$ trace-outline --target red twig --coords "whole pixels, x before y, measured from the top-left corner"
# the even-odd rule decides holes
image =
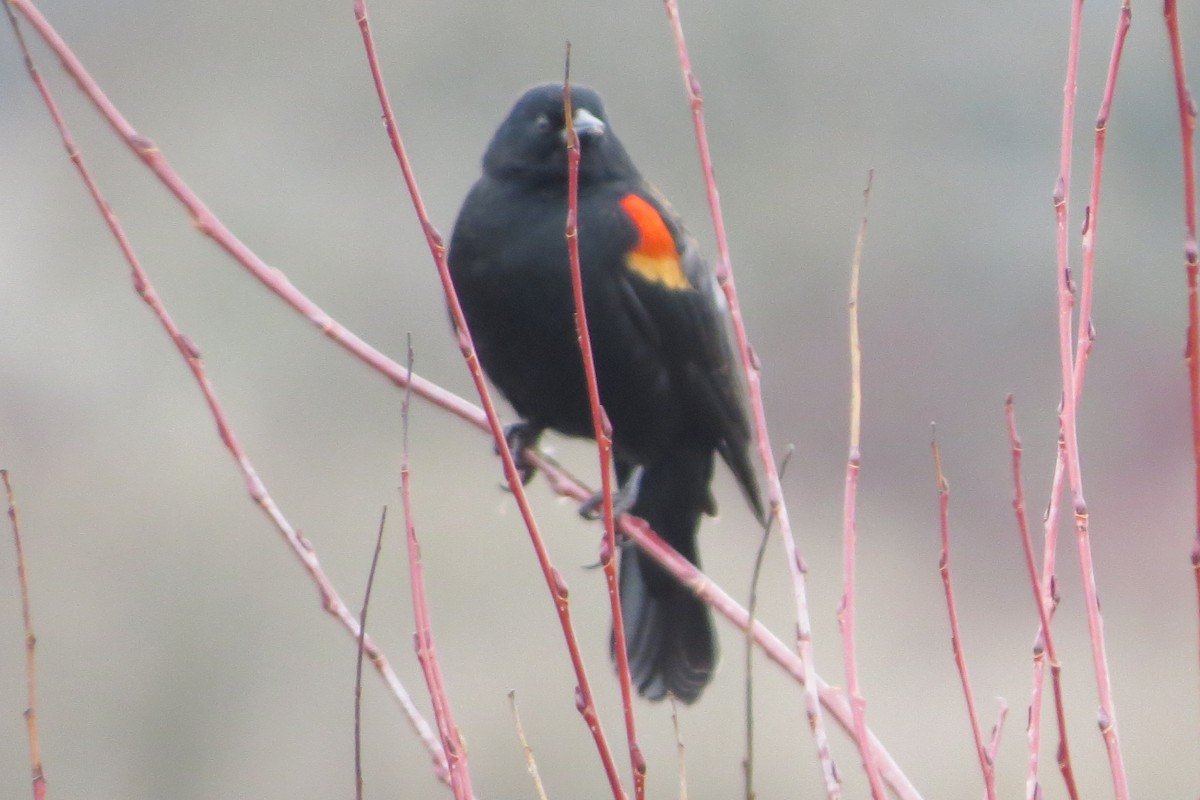
[[[699,81],[692,70],[676,0],[664,0],[689,101],[702,171],[717,244],[716,276],[725,296],[746,384],[753,426],[760,459],[766,479],[770,513],[778,522],[792,584],[797,617],[797,651],[809,670],[815,669],[815,658],[812,641],[812,627],[808,607],[804,559],[796,544],[783,494],[776,461],[770,443],[763,404],[759,363],[750,345],[739,303],[702,112],[703,102]],[[830,752],[819,700],[812,686],[806,686],[805,698],[806,712],[813,734],[829,800],[840,797],[840,781]]]
[[[843,513],[843,593],[838,615],[843,641],[844,665],[848,693],[853,714],[855,736],[874,800],[887,800],[879,775],[866,739],[865,702],[859,687],[855,642],[856,550],[856,504],[857,482],[861,461],[860,441],[861,429],[861,348],[858,323],[858,295],[861,258],[867,223],[867,211],[873,172],[869,172],[864,194],[864,209],[851,264],[851,277],[849,297],[849,336],[851,371],[850,390],[850,424],[849,451],[845,481]]]
[[[467,757],[464,743],[454,720],[448,695],[446,691],[435,649],[420,556],[420,550],[415,531],[411,501],[408,437],[410,416],[410,393],[406,391],[402,406],[403,443],[401,461],[401,490],[409,567],[410,582],[415,626],[414,643],[416,652],[426,683],[439,733],[449,766],[452,789],[457,800],[469,800],[473,796],[467,765]],[[408,348],[408,370],[412,365],[411,341]]]
[[[232,430],[206,374],[198,349],[175,324],[153,288],[119,222],[94,182],[52,96],[25,49],[26,64],[60,134],[69,156],[131,268],[133,287],[150,308],[184,359],[204,397],[221,439],[229,451],[244,479],[251,499],[265,514],[298,558],[318,589],[323,607],[357,640],[360,634],[358,621],[342,600],[325,574],[311,545],[289,522],[270,495]],[[444,755],[428,724],[412,702],[406,690],[383,654],[369,637],[364,637],[362,645],[429,752],[439,779],[448,783],[449,776]],[[103,96],[74,56],[41,15],[24,0],[12,0],[11,4],[29,20],[42,37],[59,55],[67,69],[94,99]],[[104,99],[104,106],[120,119],[120,114]]]
[[[1054,198],[1058,227],[1056,241],[1057,265],[1059,280],[1069,279],[1066,245],[1066,193],[1070,167],[1070,133],[1073,123],[1068,120],[1068,109],[1073,120],[1078,38],[1082,0],[1077,0],[1073,6],[1068,52],[1067,79],[1064,89],[1064,118],[1060,143],[1061,171],[1055,187]],[[1057,606],[1056,560],[1062,490],[1066,474],[1065,465],[1065,436],[1060,427],[1056,450],[1056,459],[1044,521],[1043,562],[1042,566],[1041,603],[1048,607],[1051,617]],[[1039,752],[1035,744],[1040,736],[1041,702],[1044,686],[1044,660],[1035,656],[1042,647],[1042,634],[1040,630],[1036,640],[1032,679],[1032,695],[1028,728],[1030,744],[1029,778],[1027,782],[1027,800],[1034,800],[1037,787]],[[1060,319],[1060,334],[1069,337],[1069,318],[1065,322]],[[1078,401],[1082,387],[1074,395]],[[1059,399],[1061,404],[1065,404],[1065,395]]]
[[[1119,741],[1090,541],[1088,510],[1084,496],[1076,422],[1078,401],[1092,339],[1091,311],[1094,241],[1105,131],[1129,17],[1127,5],[1122,8],[1110,60],[1103,101],[1097,124],[1089,205],[1085,212],[1082,279],[1080,293],[1078,348],[1072,353],[1071,320],[1074,300],[1069,272],[1067,222],[1067,195],[1070,184],[1071,150],[1082,0],[1075,0],[1072,12],[1064,97],[1060,152],[1060,171],[1054,197],[1057,231],[1057,263],[1059,342],[1063,398],[1060,414],[1060,425],[1065,445],[1065,466],[1071,488],[1079,563],[1100,707],[1098,721],[1108,756],[1112,780],[1117,800],[1127,800],[1129,792]]]
[[[1163,10],[1170,46],[1179,119],[1184,193],[1185,253],[1188,317],[1186,353],[1193,446],[1196,513],[1196,530],[1191,555],[1191,561],[1196,585],[1198,608],[1200,613],[1200,362],[1200,312],[1197,300],[1197,280],[1199,271],[1197,251],[1195,173],[1193,139],[1196,121],[1196,107],[1187,84],[1178,17],[1177,3],[1173,0],[1165,0]]]
[[[533,781],[538,800],[548,800],[536,763],[532,749],[525,735],[517,705],[515,689],[508,692],[516,732],[521,746],[527,769]]]
[[[1046,608],[1047,620],[1052,618],[1058,602],[1058,597],[1055,567],[1057,547],[1061,489],[1065,475],[1064,439],[1060,431],[1057,442],[1056,457],[1049,499],[1043,521],[1044,537],[1042,559],[1042,576],[1039,594],[1039,604]],[[1044,687],[1045,663],[1044,654],[1046,629],[1040,626],[1035,637],[1030,709],[1027,730],[1029,745],[1029,765],[1026,792],[1026,800],[1033,800],[1041,795],[1037,780],[1040,751],[1037,743],[1040,738],[1041,708]],[[1069,787],[1074,786],[1068,770],[1069,762],[1064,762],[1067,751],[1060,747],[1058,762]],[[1062,732],[1065,728],[1060,727],[1060,745]]]
[[[32,620],[26,565],[14,492],[11,485],[9,473],[6,469],[0,469],[0,479],[3,483],[7,502],[7,511],[13,536],[20,596],[25,644],[27,695],[27,705],[24,714],[30,751],[31,781],[33,800],[44,800],[46,793],[46,783],[40,751],[40,745],[37,730],[36,699],[36,667],[35,660],[36,640]]]
[[[678,716],[678,707],[675,699],[672,695],[669,699],[671,706],[672,725],[676,743],[677,765],[677,770],[679,785],[679,800],[688,800],[686,769],[686,749],[682,737]],[[752,800],[752,795],[748,794],[746,800]]]
[[[755,754],[754,719],[754,677],[753,666],[754,642],[751,625],[744,631],[745,637],[744,661],[745,675],[745,733],[746,747],[743,761],[744,795],[745,800],[755,800],[754,781]],[[748,619],[753,622],[757,611],[759,583],[764,562],[772,525],[772,519],[768,519],[756,553],[750,584],[750,590],[747,606]],[[784,473],[794,451],[794,447],[789,447],[780,466],[780,474]]]
[[[570,46],[568,42],[566,69],[563,86],[564,119],[567,133],[568,188],[565,233],[570,265],[576,328],[586,381],[600,470],[603,531],[600,561],[607,586],[611,609],[614,653],[621,692],[627,740],[630,754],[634,793],[637,800],[645,800],[646,763],[637,741],[625,634],[614,555],[616,551],[611,474],[611,426],[600,400],[583,290],[578,237],[578,173],[581,154],[577,135],[574,129],[570,87]]]
[[[1040,676],[1043,662],[1048,656],[1051,672],[1059,739],[1057,759],[1069,797],[1073,800],[1077,800],[1078,796],[1070,760],[1061,678],[1061,666],[1054,646],[1050,623],[1052,608],[1047,608],[1047,599],[1040,587],[1025,510],[1021,468],[1022,446],[1016,428],[1013,398],[1011,394],[1006,398],[1005,411],[1011,451],[1014,488],[1013,506],[1034,598],[1038,611],[1040,628],[1034,650],[1034,659]],[[1038,796],[1038,756],[1040,747],[1041,683],[1037,681],[1032,702],[1027,730],[1029,754],[1026,797],[1031,799]]]
[[[931,443],[938,497],[939,511],[940,544],[939,571],[942,579],[951,629],[951,644],[965,699],[973,737],[985,786],[985,794],[988,800],[996,800],[994,767],[994,763],[985,746],[971,687],[965,653],[962,642],[950,571],[948,514],[949,510],[949,488],[943,472],[935,436]]]
[[[583,660],[571,621],[567,586],[561,574],[552,564],[531,509],[498,415],[490,396],[449,272],[444,241],[428,217],[398,129],[379,65],[367,17],[365,0],[355,0],[354,7],[373,81],[382,111],[389,140],[398,162],[437,269],[456,332],[459,346],[482,404],[488,425],[503,463],[504,474],[518,506],[548,588],[553,599],[578,683],[576,691],[576,705],[591,733],[614,797],[625,798],[609,746],[598,717]]]
[[[987,755],[989,762],[994,765],[997,755],[1004,723],[1006,719],[1008,711],[1008,704],[1000,698],[997,719],[993,726],[989,743],[987,747]]]
[[[355,673],[354,698],[354,736],[355,800],[363,800],[364,781],[362,775],[362,724],[361,711],[364,650],[363,644],[371,595],[382,545],[388,507],[384,506],[382,510],[359,618],[359,631]]]

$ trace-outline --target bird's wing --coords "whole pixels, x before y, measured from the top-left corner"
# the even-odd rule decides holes
[[[632,317],[645,329],[646,339],[658,347],[672,380],[678,383],[699,429],[715,440],[715,446],[733,472],[758,518],[764,517],[755,473],[748,454],[751,436],[743,402],[741,382],[723,308],[724,302],[711,265],[703,258],[695,241],[687,234],[678,218],[657,192],[649,188],[622,196],[620,205],[639,233],[637,243],[626,253],[626,266],[621,295]]]

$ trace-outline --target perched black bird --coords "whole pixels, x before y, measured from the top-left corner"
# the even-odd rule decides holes
[[[583,288],[600,398],[612,424],[615,468],[622,494],[634,498],[630,513],[645,519],[658,534],[692,562],[699,563],[696,539],[701,514],[716,512],[709,489],[716,452],[728,464],[760,521],[764,513],[748,450],[750,434],[714,274],[663,198],[644,180],[610,127],[599,94],[579,86],[572,88],[573,124],[581,145],[578,191],[578,229]],[[532,88],[519,99],[492,138],[483,159],[483,174],[467,195],[455,225],[448,254],[451,274],[484,370],[524,421],[510,429],[514,451],[534,443],[547,427],[570,436],[594,436],[575,323],[568,254],[564,233],[567,186],[566,135],[561,85],[549,84]],[[630,547],[621,551],[619,583],[632,677],[641,695],[661,700],[668,691],[684,702],[694,702],[710,679],[716,663],[716,641],[709,609],[649,558]]]

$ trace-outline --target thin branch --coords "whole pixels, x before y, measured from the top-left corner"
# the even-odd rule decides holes
[[[322,605],[357,641],[360,631],[357,619],[342,600],[324,572],[310,542],[293,527],[272,498],[231,428],[209,380],[197,347],[175,324],[152,286],[118,220],[95,184],[47,86],[42,80],[27,49],[23,51],[31,77],[44,101],[69,155],[130,267],[134,289],[150,308],[186,363],[204,398],[221,438],[245,481],[250,498],[264,513],[300,561],[319,591]],[[429,753],[438,779],[448,784],[449,778],[445,757],[430,727],[416,708],[403,685],[383,654],[369,637],[363,637],[363,647]],[[11,4],[32,23],[39,34],[58,54],[69,71],[91,96],[90,85],[99,97],[103,96],[71,52],[39,13],[24,0],[11,0]]]
[[[534,757],[533,752],[526,738],[517,706],[515,689],[508,693],[511,710],[513,715],[516,732],[521,745],[527,769],[533,781],[538,800],[548,800]]]
[[[1069,269],[1067,228],[1073,123],[1082,0],[1075,0],[1072,12],[1064,97],[1060,152],[1060,173],[1054,196],[1056,222],[1059,343],[1062,390],[1060,425],[1065,444],[1065,466],[1071,488],[1079,563],[1100,707],[1098,721],[1107,752],[1116,800],[1128,800],[1129,790],[1119,740],[1089,534],[1089,515],[1084,494],[1076,420],[1086,363],[1094,334],[1090,316],[1093,278],[1094,243],[1105,135],[1123,44],[1129,21],[1128,5],[1123,5],[1114,41],[1100,114],[1097,120],[1091,186],[1083,231],[1083,265],[1080,295],[1078,346],[1073,354],[1070,329],[1074,300]]]
[[[600,400],[585,303],[579,249],[578,218],[578,175],[581,153],[577,134],[574,128],[570,78],[570,45],[568,41],[563,86],[563,98],[568,170],[567,204],[565,230],[575,312],[574,317],[580,349],[599,464],[603,534],[600,552],[600,562],[607,586],[612,620],[613,645],[622,700],[625,728],[630,757],[635,799],[645,800],[646,763],[637,741],[633,707],[633,697],[615,560],[616,544],[613,507],[612,469],[611,465],[612,437],[611,425]]]
[[[873,175],[870,170],[863,194],[864,209],[851,262],[851,276],[848,309],[850,361],[849,448],[845,480],[843,511],[843,592],[838,614],[843,642],[843,657],[847,688],[853,715],[855,737],[874,800],[886,800],[886,795],[866,738],[865,703],[859,684],[855,642],[856,636],[856,543],[857,537],[856,514],[857,485],[861,462],[861,400],[862,396],[861,353],[858,320],[858,299],[860,268],[867,223],[867,212]]]
[[[951,644],[965,699],[971,729],[985,787],[986,800],[996,800],[994,764],[987,751],[984,743],[968,672],[967,663],[960,630],[950,571],[948,514],[949,510],[949,487],[943,471],[935,433],[931,443],[939,508],[940,549],[939,568],[943,584],[951,630]]]
[[[1052,619],[1059,600],[1055,570],[1061,490],[1065,476],[1064,439],[1060,432],[1057,442],[1056,457],[1049,499],[1043,518],[1043,543],[1041,579],[1038,603],[1046,609],[1047,622]],[[1041,712],[1045,672],[1045,634],[1050,628],[1039,626],[1035,639],[1027,738],[1029,743],[1029,761],[1025,800],[1038,800],[1041,791],[1037,779],[1039,769]],[[1060,744],[1057,761],[1068,789],[1073,791],[1074,783],[1064,737],[1065,726],[1060,725]],[[1051,666],[1055,682],[1060,685],[1061,667],[1055,661]],[[1061,705],[1061,691],[1055,690],[1056,705]],[[1020,510],[1023,516],[1024,510],[1023,503]]]
[[[415,626],[414,643],[418,660],[423,672],[443,747],[449,766],[452,787],[456,800],[470,800],[473,795],[468,771],[466,750],[459,731],[455,723],[436,653],[412,509],[409,452],[410,392],[406,390],[402,406],[401,492],[407,548],[411,593]],[[410,336],[407,351],[409,372],[412,368],[413,354]]]
[[[773,518],[769,518],[763,532],[756,554],[751,580],[747,610],[750,623],[745,632],[745,726],[746,752],[743,762],[744,784],[744,800],[754,800],[754,724],[753,691],[753,663],[754,641],[751,634],[757,609],[759,581],[772,526]],[[795,450],[794,446],[789,445],[779,469],[781,478]]]
[[[31,783],[33,800],[44,800],[46,793],[46,781],[40,751],[40,745],[37,730],[36,695],[36,665],[35,661],[36,637],[34,632],[25,558],[15,497],[8,470],[0,468],[0,479],[3,483],[7,502],[7,511],[13,535],[20,597],[25,645],[27,694],[27,705],[24,714],[30,751]]]
[[[1196,195],[1193,138],[1196,122],[1196,106],[1187,84],[1176,0],[1164,0],[1164,18],[1169,40],[1180,127],[1181,165],[1184,192],[1185,254],[1188,318],[1186,360],[1188,372],[1193,451],[1196,511],[1195,534],[1191,554],[1191,562],[1195,579],[1199,617],[1200,613],[1200,360],[1200,311],[1197,300],[1198,266],[1196,219]]]
[[[531,509],[498,415],[486,384],[464,315],[449,273],[444,242],[428,216],[398,129],[380,69],[368,20],[365,0],[355,0],[354,8],[372,77],[385,122],[386,131],[436,266],[462,354],[483,407],[487,422],[503,464],[504,473],[520,512],[548,589],[554,602],[577,681],[576,706],[591,733],[614,798],[625,798],[610,749],[594,704],[586,671],[570,617],[567,585],[561,574],[552,564]]]
[[[1073,800],[1079,798],[1070,759],[1061,677],[1062,669],[1054,645],[1050,623],[1053,608],[1047,608],[1047,599],[1040,587],[1025,509],[1021,463],[1023,449],[1016,429],[1014,402],[1011,394],[1006,398],[1005,411],[1011,452],[1014,493],[1012,502],[1035,603],[1038,611],[1040,627],[1033,653],[1037,673],[1042,675],[1042,666],[1047,656],[1050,665],[1059,739],[1057,750],[1057,760],[1069,797]],[[1040,749],[1041,684],[1039,680],[1034,693],[1027,730],[1029,757],[1025,796],[1031,800],[1038,795],[1038,756]]]
[[[1008,711],[1008,705],[1002,698],[998,698],[999,704],[997,715],[997,719],[992,728],[991,735],[987,749],[987,756],[990,763],[994,764],[996,760],[1002,732],[1004,723],[1006,719]]]
[[[754,643],[752,635],[753,623],[757,609],[757,596],[758,584],[769,538],[771,526],[768,522],[757,549],[751,581],[751,589],[747,609],[751,624],[746,628],[745,667],[745,755],[743,761],[744,785],[744,800],[755,800],[754,779],[754,744],[753,663]]]
[[[778,522],[792,584],[797,618],[796,649],[808,670],[815,670],[815,658],[812,640],[812,627],[808,606],[804,559],[796,544],[769,438],[761,389],[760,364],[750,345],[738,298],[702,112],[703,102],[699,81],[692,70],[676,0],[663,0],[675,42],[685,88],[688,95],[700,162],[717,244],[716,277],[725,297],[749,398],[749,405],[759,456],[766,478],[769,512]],[[805,705],[824,779],[827,799],[834,800],[840,797],[840,782],[830,751],[819,699],[812,686],[806,686]]]
[[[1070,285],[1069,260],[1067,249],[1067,199],[1071,162],[1070,144],[1073,121],[1079,31],[1083,0],[1074,0],[1072,4],[1067,65],[1067,76],[1064,87],[1063,114],[1060,143],[1060,171],[1053,194],[1057,222],[1056,259],[1058,279]],[[1040,603],[1048,608],[1051,616],[1057,605],[1056,561],[1062,489],[1066,474],[1065,463],[1065,436],[1060,427],[1056,450],[1056,458],[1047,505],[1043,521],[1044,532],[1041,595]],[[1041,795],[1037,779],[1040,752],[1036,745],[1040,737],[1041,707],[1044,685],[1044,660],[1037,655],[1042,651],[1042,628],[1037,635],[1031,683],[1030,717],[1027,728],[1030,745],[1026,800],[1034,800]],[[1069,343],[1070,313],[1063,321],[1060,308],[1060,341],[1064,335]],[[1077,402],[1083,388],[1079,386],[1075,396]],[[1066,403],[1065,393],[1060,399],[1060,407]]]
[[[686,749],[682,738],[681,729],[678,717],[678,706],[673,695],[669,695],[673,729],[676,743],[677,763],[677,769],[679,784],[679,800],[687,800],[688,796],[687,787],[686,764]],[[748,795],[747,800],[751,800]]]
[[[355,800],[363,800],[363,790],[364,786],[362,768],[362,725],[361,721],[362,681],[364,650],[363,644],[371,595],[381,549],[388,507],[384,506],[382,510],[359,618],[359,632],[356,658],[354,696],[354,736]]]

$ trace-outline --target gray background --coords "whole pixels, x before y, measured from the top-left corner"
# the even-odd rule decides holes
[[[1025,719],[1034,615],[1012,520],[1002,398],[1013,390],[1026,445],[1026,484],[1034,521],[1047,499],[1058,396],[1052,213],[1068,4],[685,2],[682,12],[701,84],[742,302],[760,356],[773,442],[797,446],[785,483],[808,564],[819,669],[839,684],[840,505],[847,436],[846,271],[868,167],[877,169],[861,296],[865,391],[859,528],[861,677],[871,724],[928,798],[978,796],[980,783],[950,652],[940,581],[929,423],[935,420],[952,491],[953,563],[975,691],[989,727],[1000,695],[1012,705],[998,768],[1004,796],[1023,792]],[[326,798],[351,796],[353,647],[318,607],[314,589],[248,498],[182,362],[129,286],[126,268],[66,159],[6,30],[0,55],[0,463],[13,471],[23,515],[38,635],[42,741],[53,796],[96,798]],[[41,6],[115,101],[235,232],[337,318],[397,359],[411,331],[420,373],[467,396],[472,390],[449,333],[436,278],[383,135],[350,4],[61,2]],[[1188,560],[1194,514],[1183,349],[1185,311],[1177,121],[1160,4],[1138,5],[1113,113],[1098,243],[1095,346],[1079,426],[1121,733],[1136,796],[1195,797],[1198,711],[1195,595]],[[285,514],[311,538],[335,583],[357,605],[381,505],[393,506],[372,627],[421,705],[398,511],[400,393],[322,338],[192,230],[186,215],[94,116],[42,47],[36,52],[90,162],[175,318],[200,347],[234,426]],[[661,3],[384,3],[370,7],[398,117],[434,220],[447,234],[492,129],[524,86],[560,77],[564,39],[574,43],[574,77],[603,91],[616,131],[710,250],[712,241],[686,104]],[[505,694],[514,687],[551,797],[607,797],[591,742],[572,705],[573,682],[552,610],[487,438],[435,408],[416,404],[412,446],[415,500],[439,651],[480,797],[531,797]],[[598,533],[538,482],[531,493],[555,559],[571,584],[574,615],[611,740],[622,753],[619,705],[607,661],[607,605],[594,561]],[[723,624],[724,666],[702,702],[682,713],[692,797],[736,797],[741,781],[742,661],[738,636]],[[818,772],[798,690],[764,662],[757,687],[760,797],[815,796]],[[1109,796],[1071,536],[1062,547],[1059,624],[1076,768],[1086,795]],[[366,679],[366,772],[370,797],[444,797],[421,749],[375,677]],[[21,638],[11,547],[0,551],[0,798],[28,792]],[[1116,16],[1115,2],[1086,10],[1071,230],[1078,232],[1089,173],[1091,132]],[[733,594],[745,598],[757,532],[725,474],[716,488],[726,513],[703,532],[705,566]],[[672,796],[675,779],[669,709],[637,705],[653,797]],[[776,543],[764,575],[762,616],[783,635],[793,623],[789,587]],[[850,797],[865,796],[855,752],[838,733],[833,742]],[[592,452],[561,440],[549,442],[579,473],[595,476]],[[1046,734],[1046,797],[1062,797]],[[1185,42],[1196,42],[1197,10],[1186,6]]]

